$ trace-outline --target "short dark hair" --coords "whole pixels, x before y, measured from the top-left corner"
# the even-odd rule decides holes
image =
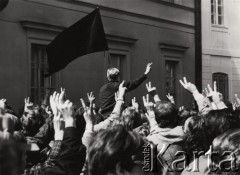
[[[145,141],[141,136],[136,133],[129,131],[125,128],[121,126],[114,126],[114,128],[108,129],[100,132],[96,137],[90,147],[87,160],[88,164],[88,170],[90,175],[95,175],[102,174],[100,175],[111,173],[115,174],[117,164],[120,168],[120,170],[130,172],[134,165],[134,158],[137,155],[142,155],[142,151]]]
[[[155,113],[155,118],[160,128],[165,128],[169,127],[172,128],[177,126],[178,112],[177,107],[176,109],[175,105],[170,102],[166,101],[161,101],[156,104]]]

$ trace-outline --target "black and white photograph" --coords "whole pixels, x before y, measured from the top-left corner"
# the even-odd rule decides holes
[[[0,175],[240,175],[240,0],[0,0]]]

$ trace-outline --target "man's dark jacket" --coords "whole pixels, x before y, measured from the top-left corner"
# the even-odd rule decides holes
[[[111,81],[101,87],[100,89],[99,96],[99,107],[101,108],[101,112],[103,115],[111,113],[115,105],[115,94],[118,90],[120,83],[117,81]],[[137,88],[143,81],[147,79],[147,75],[145,74],[143,75],[135,80],[134,80],[131,82],[125,82],[123,86],[127,88],[127,92],[131,91]]]

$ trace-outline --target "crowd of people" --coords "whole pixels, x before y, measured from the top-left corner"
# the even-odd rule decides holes
[[[100,106],[95,106],[95,97],[93,91],[87,94],[88,101],[81,100],[81,107],[75,106],[67,97],[64,89],[52,93],[43,104],[33,104],[27,97],[22,111],[19,115],[12,110],[5,99],[0,99],[0,175],[55,175],[113,175],[170,174],[192,175],[197,174],[240,174],[240,120],[239,111],[240,99],[235,95],[236,103],[225,102],[221,93],[217,91],[217,85],[214,81],[213,88],[209,85],[201,94],[194,84],[190,82],[184,77],[178,82],[193,95],[196,105],[188,108],[181,106],[176,106],[173,96],[166,94],[168,101],[161,100],[155,87],[150,82],[146,83],[147,95],[143,94],[142,100],[144,107],[140,106],[134,96],[129,106],[125,101],[125,93],[135,89],[146,80],[152,64],[148,64],[144,75],[131,82],[118,83],[119,70],[112,68],[108,70],[107,75],[109,82],[100,89]],[[151,147],[151,156],[146,165],[145,147],[148,143]],[[150,167],[147,172],[143,167]]]

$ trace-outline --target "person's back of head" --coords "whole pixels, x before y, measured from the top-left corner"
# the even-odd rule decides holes
[[[116,68],[112,67],[113,68],[109,68],[107,71],[107,77],[108,81],[117,81],[118,77],[119,77],[120,71]]]
[[[142,169],[142,165],[138,167],[136,162],[143,161],[142,153],[145,142],[141,136],[133,132],[128,131],[124,127],[120,126],[114,126],[114,128],[108,129],[103,131],[98,134],[91,145],[89,149],[87,161],[88,163],[88,170],[90,175],[118,174],[117,172],[127,172],[131,173],[134,168],[134,170],[138,169],[141,175]]]
[[[192,151],[196,150],[201,151],[207,151],[212,143],[214,139],[214,138],[227,131],[233,129],[238,128],[239,122],[238,118],[231,113],[227,110],[211,110],[207,115],[201,116],[197,116],[189,118],[185,123],[185,129],[183,129],[187,131],[186,139],[187,137],[186,147],[189,153],[192,154]]]
[[[239,121],[238,117],[233,114],[233,113],[226,109],[222,110],[213,110],[211,111],[206,115],[204,117],[205,133],[208,140],[208,143],[211,144],[214,138],[223,133],[229,130],[239,128]]]
[[[176,109],[175,105],[170,102],[164,101],[162,101],[157,103],[155,111],[155,118],[160,128],[173,128],[177,126],[178,112],[177,107]]]
[[[26,139],[22,134],[14,133],[12,134],[4,131],[0,131],[0,174],[6,175],[4,174],[11,175],[22,174],[24,170],[26,163],[26,156],[25,154],[27,150],[29,150],[30,146],[26,144]],[[6,134],[8,134],[7,138]]]
[[[213,150],[211,151],[214,151],[218,153],[218,156],[214,156],[213,155],[212,160],[215,165],[219,165],[224,161],[229,160],[232,162],[227,165],[230,165],[226,167],[227,163],[225,163],[225,166],[222,166],[217,169],[217,173],[219,173],[219,174],[227,170],[228,169],[230,169],[231,170],[226,172],[233,174],[231,175],[238,175],[240,172],[240,129],[236,129],[238,130],[230,130],[217,137],[213,140],[212,147]],[[223,156],[224,152],[229,152],[228,157],[230,159],[225,159],[227,158]]]
[[[142,125],[143,122],[142,121],[140,114],[138,113],[134,107],[127,107],[122,113],[121,117],[121,121],[124,126],[129,130],[131,131],[132,130]]]

